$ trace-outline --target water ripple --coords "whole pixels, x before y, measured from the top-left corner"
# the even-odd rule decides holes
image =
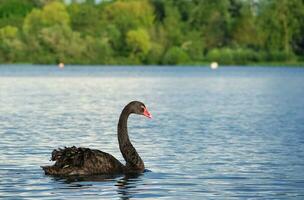
[[[74,68],[66,67],[63,71],[53,67],[23,66],[0,66],[0,197],[7,199],[184,199],[304,199],[304,122],[304,106],[302,102],[304,95],[304,70],[300,68],[228,68],[212,71],[206,68],[182,67],[106,67]],[[116,136],[117,119],[123,106],[133,99],[144,101],[154,116],[154,120],[146,120],[139,116],[131,116],[129,120],[130,137],[149,170],[143,174],[136,176],[105,176],[58,178],[45,176],[39,166],[50,164],[50,153],[53,148],[75,145],[101,149],[122,160]]]

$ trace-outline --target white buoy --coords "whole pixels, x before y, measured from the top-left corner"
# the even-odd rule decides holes
[[[58,65],[59,68],[64,68],[64,63],[60,62]]]
[[[210,68],[213,69],[217,69],[218,67],[218,63],[217,62],[213,62],[210,64]]]

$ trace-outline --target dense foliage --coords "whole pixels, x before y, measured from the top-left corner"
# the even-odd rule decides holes
[[[216,61],[222,64],[242,64],[268,62],[292,63],[303,62],[304,58],[304,0],[163,0],[109,0],[105,1],[84,0],[80,1],[72,0],[70,2],[57,0],[0,0],[0,63],[46,63],[51,64],[62,62],[73,64],[195,64]]]

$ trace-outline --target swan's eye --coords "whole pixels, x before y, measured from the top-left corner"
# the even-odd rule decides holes
[[[141,112],[143,113],[145,111],[145,107],[143,106],[141,106]]]

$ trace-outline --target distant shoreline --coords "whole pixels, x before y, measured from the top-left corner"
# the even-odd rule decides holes
[[[200,64],[191,64],[171,65],[148,65],[142,64],[144,65],[121,64],[65,64],[65,67],[210,67],[210,63],[202,63]],[[304,62],[300,62],[298,63],[261,63],[239,64],[228,64],[230,65],[225,64],[223,65],[219,64],[219,67],[304,67]],[[40,64],[20,63],[2,63],[1,62],[0,67],[7,66],[14,66],[31,67],[35,66],[40,67],[46,66],[47,67],[51,66],[58,67],[58,65],[56,64]]]

